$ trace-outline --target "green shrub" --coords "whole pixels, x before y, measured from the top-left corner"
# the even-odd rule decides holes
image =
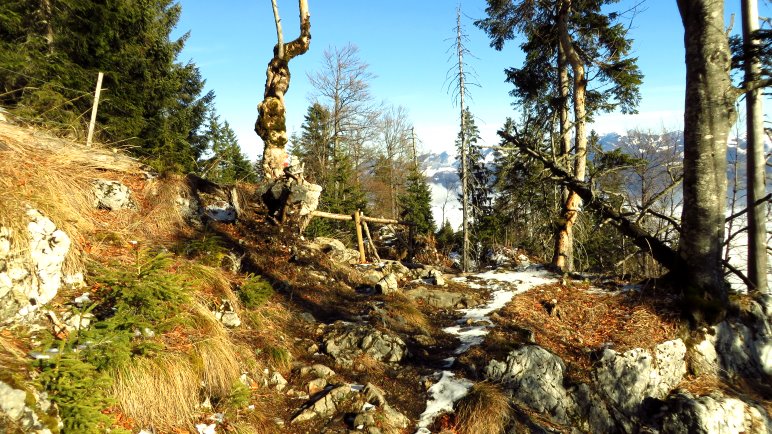
[[[271,284],[266,280],[260,276],[250,274],[240,288],[239,293],[240,299],[245,307],[251,309],[257,308],[264,304],[275,292]]]
[[[175,249],[179,253],[190,259],[195,259],[202,264],[213,267],[219,267],[228,252],[224,244],[222,237],[205,231],[200,238],[186,241]]]
[[[51,400],[58,406],[63,427],[63,432],[93,433],[104,432],[106,427],[111,425],[112,419],[100,411],[112,404],[107,394],[112,383],[110,378],[104,372],[100,372],[94,365],[81,359],[81,354],[72,350],[69,345],[60,345],[58,355],[50,359],[38,361],[40,374],[37,380],[41,388],[47,392]]]

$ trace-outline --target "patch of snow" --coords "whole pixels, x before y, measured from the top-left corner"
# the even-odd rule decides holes
[[[427,403],[427,408],[420,416],[418,421],[416,434],[430,434],[428,428],[431,424],[434,418],[445,412],[449,412],[453,410],[453,404],[460,399],[464,397],[472,386],[473,382],[463,378],[456,378],[452,372],[448,371],[442,371],[440,380],[429,388],[428,391],[430,398]]]
[[[504,271],[496,269],[477,275],[480,279],[492,280],[517,284],[517,294],[525,292],[537,286],[551,283],[555,283],[557,279],[554,274],[543,267],[538,265],[527,266],[523,271]]]

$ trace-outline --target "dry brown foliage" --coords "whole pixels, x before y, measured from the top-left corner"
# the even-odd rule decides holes
[[[130,172],[138,172],[140,165],[135,160],[97,146],[88,147],[46,135],[37,131],[0,123],[0,204],[0,226],[9,227],[15,234],[26,234],[26,224],[28,220],[24,215],[29,208],[37,209],[68,234],[76,248],[71,249],[66,262],[67,273],[82,268],[81,252],[84,241],[84,233],[92,231],[95,226],[92,181],[105,177],[105,171],[109,170],[115,176],[124,176]],[[27,237],[14,236],[12,250],[18,252],[27,248]]]
[[[137,422],[138,426],[151,427],[170,432],[173,428],[190,426],[199,404],[197,391],[200,385],[200,377],[186,355],[172,354],[151,358],[140,358],[125,366],[113,375],[114,381],[112,392],[121,411]]]
[[[562,358],[569,366],[569,373],[586,373],[590,371],[592,363],[590,350],[608,346],[617,351],[625,351],[635,347],[651,349],[660,343],[676,337],[681,327],[680,313],[674,309],[675,303],[662,294],[651,294],[635,292],[613,293],[589,290],[585,287],[554,284],[540,286],[514,298],[510,304],[499,312],[499,322],[505,331],[510,323],[531,330],[537,343]],[[493,333],[491,341],[507,341],[507,334]],[[588,381],[587,377],[576,380]],[[554,301],[556,307],[550,307]]]
[[[467,395],[458,401],[456,413],[456,428],[460,434],[497,434],[504,433],[511,416],[511,409],[509,399],[498,385],[488,382],[481,382],[474,385],[469,391]]]

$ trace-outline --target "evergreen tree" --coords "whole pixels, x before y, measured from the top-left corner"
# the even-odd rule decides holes
[[[301,129],[301,135],[293,139],[293,145],[292,153],[303,161],[305,165],[305,174],[306,178],[321,185],[325,184],[330,165],[332,137],[332,133],[330,112],[325,107],[318,103],[313,103],[307,110]]]
[[[401,218],[406,221],[415,224],[415,229],[417,234],[427,234],[434,233],[436,228],[431,209],[431,191],[424,175],[415,166],[408,175],[406,183],[405,192],[399,196],[399,203],[401,210]]]
[[[212,92],[203,95],[204,81],[193,63],[182,64],[175,61],[188,35],[172,41],[169,37],[179,18],[181,7],[170,0],[129,1],[67,0],[39,2],[11,1],[0,5],[0,78],[4,91],[0,103],[13,109],[24,118],[66,131],[84,131],[92,101],[92,94],[97,72],[102,71],[105,75],[97,122],[97,137],[104,142],[120,142],[159,170],[190,171],[205,150],[207,141],[203,127],[214,96]]]
[[[475,23],[489,34],[492,46],[499,49],[519,31],[526,38],[521,47],[527,55],[524,67],[507,70],[507,77],[516,87],[513,93],[523,108],[545,123],[559,121],[557,138],[560,145],[550,151],[559,156],[559,164],[573,167],[573,176],[582,181],[586,178],[587,148],[586,126],[595,113],[619,109],[624,113],[634,112],[640,97],[638,89],[643,77],[636,65],[636,58],[628,57],[632,41],[626,38],[627,27],[617,21],[621,15],[615,12],[608,12],[603,8],[619,0],[569,0],[557,2],[537,2],[521,0],[488,0],[488,17]],[[553,265],[568,271],[573,270],[573,228],[579,216],[581,201],[575,192],[564,190],[561,196],[562,216],[556,229]],[[570,97],[573,110],[573,122],[569,122],[568,103]],[[571,128],[573,131],[573,147],[570,142]],[[587,88],[591,80],[596,86]]]
[[[235,134],[227,121],[220,123],[218,116],[211,114],[209,120],[209,126],[206,134],[212,154],[211,158],[204,162],[204,175],[213,181],[226,184],[231,184],[239,181],[256,182],[256,175],[253,167],[248,159],[242,152]]]
[[[487,166],[481,149],[477,144],[480,137],[479,130],[469,109],[464,110],[465,140],[468,146],[465,154],[467,159],[466,166],[469,172],[467,190],[467,194],[469,202],[469,213],[470,231],[475,245],[487,244],[492,239],[492,233],[489,226],[493,223],[490,219],[492,212],[493,189],[492,182],[493,174]],[[460,132],[455,144],[460,151],[461,141]],[[464,165],[459,164],[459,178],[463,179],[461,171]],[[481,253],[478,249],[475,256],[479,257]],[[461,153],[459,152],[457,159],[461,158]]]

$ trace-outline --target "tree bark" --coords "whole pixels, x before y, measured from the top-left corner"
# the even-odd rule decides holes
[[[726,305],[728,294],[723,278],[721,254],[723,240],[727,182],[726,175],[726,149],[729,129],[737,116],[734,109],[735,93],[729,77],[731,55],[724,27],[724,0],[677,0],[685,32],[684,41],[685,45],[686,81],[684,124],[684,170],[682,224],[682,233],[679,245],[679,253],[687,265],[685,270],[689,293],[722,308]]]
[[[748,290],[771,294],[768,285],[767,276],[766,229],[766,206],[752,206],[765,195],[765,164],[766,160],[764,155],[762,94],[760,88],[746,92],[747,165],[746,170],[747,181],[748,227],[748,278],[752,285]],[[742,0],[743,37],[745,58],[745,83],[750,84],[760,79],[761,68],[758,52],[760,41],[754,33],[759,29],[758,6],[757,0]]]
[[[255,131],[264,143],[262,167],[265,179],[276,179],[283,176],[284,163],[287,157],[285,146],[288,140],[287,135],[284,96],[288,90],[290,81],[289,61],[296,56],[304,54],[309,48],[311,39],[310,28],[310,16],[308,10],[307,0],[299,0],[300,22],[300,37],[288,43],[283,42],[281,23],[275,1],[272,1],[278,42],[274,48],[274,55],[267,68],[266,75],[266,81],[263,101],[258,106],[258,117],[255,127]]]
[[[568,101],[570,94],[570,80],[568,72],[568,62],[562,45],[558,43],[558,75],[559,81],[558,86],[560,94],[559,121],[559,132],[560,136],[558,157],[560,162],[569,161],[571,146],[570,125]],[[558,224],[555,236],[555,242],[553,258],[553,264],[562,270],[566,263],[573,263],[573,232],[567,228],[565,224],[569,210],[567,206],[572,192],[564,185],[561,189],[561,214],[563,218]]]
[[[574,178],[581,181],[585,179],[587,148],[586,125],[586,80],[584,63],[575,48],[568,27],[568,18],[572,5],[571,0],[565,0],[561,6],[558,19],[558,26],[560,45],[564,55],[573,72],[573,98],[574,120]],[[557,232],[556,253],[553,259],[553,265],[564,271],[574,271],[573,254],[573,227],[577,220],[582,201],[581,196],[570,190],[564,203],[562,216]]]

